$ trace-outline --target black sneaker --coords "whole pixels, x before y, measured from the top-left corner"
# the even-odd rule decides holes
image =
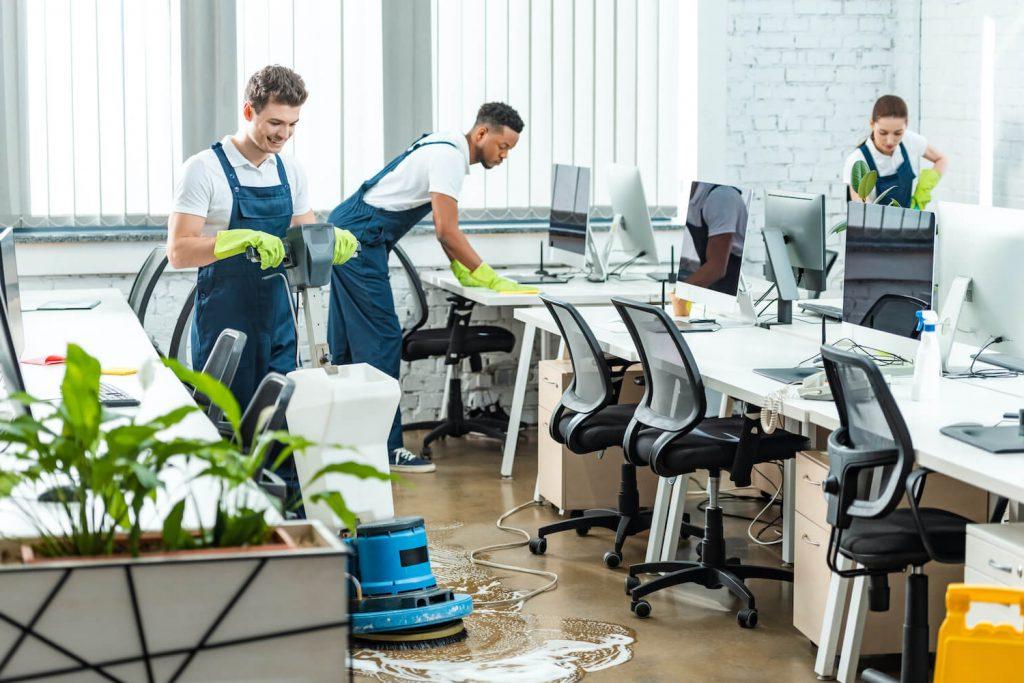
[[[435,472],[436,468],[434,463],[424,459],[403,447],[391,451],[389,458],[390,470],[396,472],[423,473]]]

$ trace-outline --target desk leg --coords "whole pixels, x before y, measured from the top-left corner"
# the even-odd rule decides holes
[[[659,477],[656,496],[652,512],[652,518],[646,555],[645,562],[654,562],[659,561],[663,552],[663,543],[665,536],[665,527],[673,495],[674,484],[678,483],[679,477],[672,479]]]
[[[836,669],[836,657],[843,618],[851,586],[851,581],[833,573],[831,577],[826,601],[814,670],[820,680],[830,680],[835,677]],[[844,570],[852,567],[852,561],[840,555],[837,560],[838,568]]]
[[[845,628],[837,679],[841,683],[854,683],[857,679],[857,671],[868,604],[866,591],[868,582],[867,577],[862,576],[853,578],[853,588],[850,600],[850,607]]]
[[[671,500],[665,525],[660,561],[674,561],[678,552],[679,540],[686,498],[688,479],[688,475],[681,475],[676,477],[670,498]]]
[[[519,428],[531,363],[536,327],[527,323],[524,328],[511,408],[500,473],[502,477],[511,477],[519,432]]]
[[[454,370],[455,365],[446,365],[446,376],[443,389],[443,393],[438,421],[444,421],[447,417],[447,409],[450,392],[450,385]]]

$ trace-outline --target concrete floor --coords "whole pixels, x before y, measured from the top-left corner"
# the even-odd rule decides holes
[[[596,529],[583,539],[571,532],[550,537],[546,556],[534,557],[525,547],[494,554],[495,560],[558,572],[560,579],[557,589],[528,601],[522,610],[529,615],[583,618],[620,625],[636,633],[629,662],[585,675],[589,681],[816,681],[812,670],[815,647],[792,626],[791,585],[757,580],[749,582],[758,600],[760,623],[755,630],[740,629],[735,620],[736,606],[724,590],[710,591],[700,587],[685,587],[653,595],[653,615],[645,621],[632,616],[623,587],[625,569],[608,570],[600,559],[610,546],[611,532]],[[433,546],[439,535],[447,545],[469,549],[489,544],[516,540],[493,526],[500,513],[532,498],[536,464],[532,442],[520,443],[513,481],[499,479],[500,446],[493,441],[469,437],[438,444],[434,451],[437,473],[405,476],[406,485],[395,487],[396,513],[424,516]],[[779,564],[779,546],[760,548],[746,541],[746,521],[726,519],[730,553],[748,562],[774,566]],[[530,530],[558,518],[555,510],[547,506],[526,509],[508,522]],[[645,533],[626,542],[624,567],[643,560],[647,538]],[[541,578],[491,571],[502,579],[505,587],[523,589],[541,585]],[[749,515],[757,512],[757,504],[734,501],[727,504],[726,511]],[[687,506],[695,520],[704,518],[695,508],[701,498],[692,496]],[[693,545],[684,542],[679,559],[693,558]],[[416,434],[406,434],[407,445],[417,444]]]

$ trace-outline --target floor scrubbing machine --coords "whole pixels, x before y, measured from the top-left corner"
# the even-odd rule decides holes
[[[357,644],[380,649],[420,649],[455,643],[467,638],[462,619],[472,612],[472,598],[438,586],[430,566],[425,525],[421,517],[394,517],[389,482],[345,478],[334,481],[350,508],[363,520],[372,520],[358,525],[354,536],[344,539],[352,551],[349,572],[353,579],[350,606],[353,639]],[[325,486],[326,477],[310,483],[312,472],[331,462],[331,458],[358,459],[379,469],[387,468],[386,437],[400,395],[396,386],[390,407],[385,409],[387,389],[378,382],[367,381],[367,373],[350,372],[354,366],[331,366],[327,346],[323,287],[329,284],[333,262],[334,226],[329,224],[309,224],[288,228],[285,239],[285,269],[290,298],[294,293],[301,301],[311,367],[288,374],[297,385],[288,412],[288,429],[322,445],[337,441],[338,430],[349,436],[345,443],[352,442],[357,420],[359,431],[376,430],[363,445],[352,443],[344,450],[324,445],[296,455],[296,468],[306,497]],[[338,531],[340,523],[325,506],[305,504],[306,513]],[[347,415],[356,400],[360,408],[381,416]],[[248,258],[258,263],[259,255],[250,247]],[[378,373],[379,379],[397,386],[393,379]],[[353,390],[367,395],[352,397]]]
[[[438,586],[431,570],[424,521],[418,517],[400,517],[360,525],[354,538],[345,539],[352,549],[350,572],[358,582],[354,598],[349,602],[354,641],[364,646],[382,648],[419,649],[451,644],[467,638],[462,619],[472,612],[472,598]]]

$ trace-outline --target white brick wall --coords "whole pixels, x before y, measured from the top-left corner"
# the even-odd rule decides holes
[[[874,99],[894,89],[897,22],[903,4],[917,4],[895,0],[730,0],[728,26],[726,178],[753,191],[747,246],[748,270],[759,275],[765,256],[760,232],[764,222],[764,190],[782,189],[826,193],[829,226],[845,216],[844,181],[840,178],[845,158],[867,132],[867,122]],[[832,283],[841,278],[842,264],[833,271]],[[830,248],[839,248],[839,238],[830,237]]]

